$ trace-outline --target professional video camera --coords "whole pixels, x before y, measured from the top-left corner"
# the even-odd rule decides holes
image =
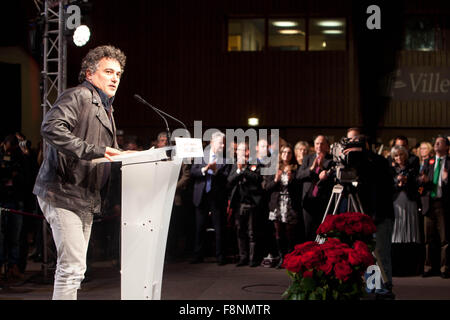
[[[358,181],[358,172],[357,168],[360,164],[361,156],[360,156],[362,152],[365,148],[366,143],[365,138],[358,136],[354,138],[349,138],[343,137],[340,141],[335,143],[331,145],[331,153],[333,157],[333,163],[334,161],[333,169],[336,173],[336,178],[339,182],[344,183],[350,183]]]

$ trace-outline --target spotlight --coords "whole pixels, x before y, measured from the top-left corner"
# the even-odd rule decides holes
[[[89,28],[85,25],[81,25],[77,27],[73,35],[73,40],[75,44],[75,45],[80,47],[83,46],[89,41],[91,33],[90,32]]]

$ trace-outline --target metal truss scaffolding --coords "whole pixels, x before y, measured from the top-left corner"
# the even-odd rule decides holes
[[[52,107],[57,98],[66,88],[67,50],[66,38],[64,35],[65,22],[64,11],[64,7],[67,3],[67,0],[45,0],[43,13],[44,23],[43,46],[43,57],[42,84],[42,99],[43,119],[48,110]],[[43,235],[43,260],[42,269],[45,282],[49,281],[49,273],[55,270],[56,257],[56,253],[52,238],[52,233],[49,225],[44,218],[42,227]],[[46,146],[44,142],[43,147],[45,151]]]
[[[55,101],[57,97],[66,88],[67,50],[67,45],[64,33],[64,6],[68,0],[62,0],[58,1],[52,0],[45,0],[44,9],[44,31],[43,40],[44,44],[42,77],[43,83],[43,91],[42,104],[44,115]]]

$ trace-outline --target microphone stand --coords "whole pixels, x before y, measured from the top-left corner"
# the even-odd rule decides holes
[[[155,107],[149,103],[140,96],[136,94],[135,93],[134,97],[137,101],[143,104],[148,106],[154,110],[164,121],[166,126],[167,137],[169,146],[172,146],[171,136],[170,131],[166,117],[164,117],[164,115],[178,122],[183,126],[186,131],[188,131],[187,128],[184,123],[174,117],[159,109]],[[170,154],[169,158],[172,159],[172,155]]]

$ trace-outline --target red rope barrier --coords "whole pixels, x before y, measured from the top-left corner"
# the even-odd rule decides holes
[[[0,209],[3,213],[3,211],[21,215],[25,216],[29,216],[41,219],[45,219],[44,218],[43,216],[34,214],[21,211],[13,209],[0,207]]]
[[[15,214],[23,215],[24,216],[28,216],[36,218],[42,219],[46,218],[43,216],[21,211],[13,209],[0,207],[0,211],[3,212],[9,212]],[[110,220],[119,216],[121,215],[119,214],[115,214],[115,215],[103,217],[104,218],[95,219],[94,222],[99,222],[107,220]]]

